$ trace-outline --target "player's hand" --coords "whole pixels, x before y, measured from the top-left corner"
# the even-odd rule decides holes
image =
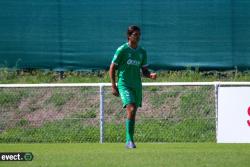
[[[112,94],[115,96],[119,96],[119,92],[117,86],[116,85],[112,85]]]
[[[157,78],[157,74],[155,73],[150,73],[150,78],[152,79],[156,79]]]

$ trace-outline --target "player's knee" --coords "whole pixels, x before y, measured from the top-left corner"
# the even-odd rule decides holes
[[[134,104],[130,104],[126,106],[127,112],[127,117],[131,119],[134,119],[136,114],[136,110],[137,110],[135,105]]]
[[[130,112],[134,113],[136,111],[136,107],[135,104],[131,104],[127,105],[127,110]]]

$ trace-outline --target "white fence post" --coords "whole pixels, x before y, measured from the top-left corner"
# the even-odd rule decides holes
[[[100,87],[100,92],[99,90],[100,96],[100,143],[103,143],[104,141],[104,85],[101,84]]]
[[[214,86],[215,90],[214,89],[215,97],[215,115],[216,117],[215,119],[216,123],[215,121],[216,127],[216,141],[217,143],[218,131],[218,89],[220,84],[216,82],[215,82]]]

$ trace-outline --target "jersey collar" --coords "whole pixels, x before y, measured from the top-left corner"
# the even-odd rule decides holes
[[[134,51],[137,51],[139,49],[139,45],[138,44],[137,48],[133,49],[135,48],[129,47],[131,46],[127,43],[126,43],[129,48]]]

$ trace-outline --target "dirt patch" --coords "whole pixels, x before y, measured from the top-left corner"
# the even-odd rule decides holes
[[[74,94],[66,103],[60,106],[56,106],[50,103],[47,103],[48,99],[52,96],[53,92],[49,91],[45,91],[43,95],[40,95],[36,97],[37,101],[32,103],[27,101],[22,103],[24,105],[20,105],[20,107],[26,106],[34,106],[34,111],[30,112],[24,112],[22,116],[23,117],[29,121],[33,126],[40,126],[47,122],[51,122],[57,120],[61,120],[65,118],[69,118],[72,114],[79,113],[87,111],[90,107],[94,110],[99,108],[99,96],[98,96],[94,94],[89,94],[86,96],[83,94],[79,93],[79,90],[73,89],[74,90],[68,89],[67,90],[63,90],[61,91],[66,91]],[[26,99],[29,101],[31,99]]]
[[[65,114],[60,112],[55,111],[53,108],[51,109],[43,109],[36,111],[36,112],[25,115],[26,121],[27,119],[30,123],[30,125],[35,126],[40,126],[45,122],[50,122],[56,120],[60,120],[64,118],[65,116]]]

